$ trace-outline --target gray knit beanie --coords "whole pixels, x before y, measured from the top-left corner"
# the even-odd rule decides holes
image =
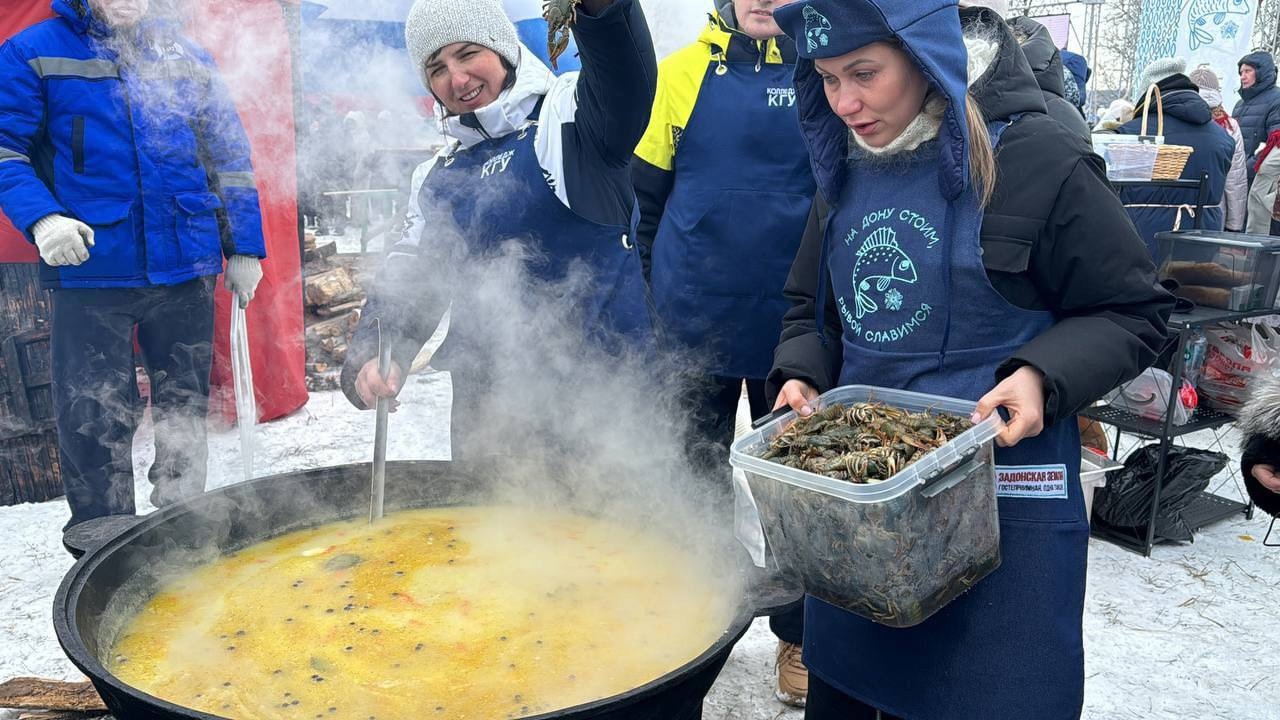
[[[1184,59],[1172,57],[1163,57],[1152,61],[1144,70],[1137,88],[1140,96],[1146,92],[1149,87],[1175,75],[1186,73],[1186,63]]]
[[[506,14],[501,0],[415,0],[406,20],[405,35],[409,55],[419,75],[423,76],[425,64],[431,56],[443,48],[454,43],[469,42],[491,49],[513,66],[519,65],[519,41],[516,29]]]

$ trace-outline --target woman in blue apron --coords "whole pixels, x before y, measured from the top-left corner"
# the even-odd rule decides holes
[[[702,475],[724,481],[711,489],[731,508],[730,468],[727,463],[744,382],[752,418],[768,414],[765,387],[787,302],[781,292],[812,207],[815,187],[797,120],[793,85],[795,47],[772,20],[771,8],[785,3],[772,0],[721,1],[695,42],[663,59],[650,124],[634,155],[633,177],[641,211],[637,242],[651,284],[663,345],[696,353],[703,371],[685,405],[693,421],[689,455],[695,467],[708,468]],[[803,707],[808,678],[800,660],[803,614],[799,602],[795,607],[771,617],[770,626],[778,637],[776,696],[784,703]]]
[[[801,52],[796,75],[799,112],[821,198],[787,284],[790,308],[769,383],[779,402],[807,415],[818,392],[840,385],[865,384],[977,400],[979,417],[1001,410],[1009,420],[996,453],[1003,565],[973,589],[915,628],[892,629],[807,597],[803,658],[811,673],[808,717],[824,720],[884,716],[922,720],[1062,720],[1080,716],[1083,696],[1082,618],[1089,530],[1080,493],[1076,411],[1141,370],[1157,355],[1173,301],[1156,285],[1154,267],[1105,179],[1105,169],[1083,141],[1048,116],[1032,72],[1004,23],[989,10],[957,10],[954,0],[809,0],[782,7],[774,14]],[[1058,481],[1033,485],[1019,483],[1031,468]]]
[[[656,62],[644,17],[637,0],[582,0],[572,24],[581,58],[582,72],[556,77],[519,39],[499,0],[416,0],[405,25],[410,56],[436,100],[437,119],[449,143],[414,173],[406,231],[392,248],[371,292],[344,364],[342,385],[349,399],[363,409],[397,393],[412,362],[452,303],[448,337],[431,361],[434,367],[453,371],[454,456],[470,430],[468,417],[482,422],[486,414],[475,410],[494,374],[495,354],[521,350],[495,346],[502,322],[502,308],[478,299],[474,287],[495,282],[467,275],[514,243],[520,247],[528,286],[503,288],[512,306],[523,302],[531,286],[564,282],[576,268],[586,268],[589,277],[573,291],[566,308],[600,344],[617,349],[651,343],[651,320],[639,259],[633,240],[636,211],[628,160],[644,130],[655,86]],[[385,379],[378,371],[378,334],[391,345],[393,366]]]

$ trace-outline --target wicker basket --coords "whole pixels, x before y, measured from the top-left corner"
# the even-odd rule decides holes
[[[1143,105],[1143,117],[1140,132],[1143,136],[1149,135],[1148,120],[1153,97],[1156,105],[1157,127],[1155,135],[1159,138],[1155,163],[1152,172],[1152,180],[1179,180],[1194,149],[1189,146],[1163,144],[1164,128],[1164,117],[1162,97],[1158,87],[1153,84],[1148,88]]]

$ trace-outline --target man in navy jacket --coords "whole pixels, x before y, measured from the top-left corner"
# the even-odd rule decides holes
[[[254,295],[265,253],[257,194],[245,132],[209,55],[178,32],[175,21],[148,17],[149,0],[53,0],[56,16],[23,31],[0,47],[0,207],[40,250],[42,284],[53,291],[53,380],[63,477],[72,514],[68,527],[104,515],[134,513],[131,444],[139,413],[133,353],[134,335],[149,375],[157,457],[150,471],[153,504],[164,505],[203,491],[207,452],[204,426],[211,360],[214,282],[228,257],[225,283],[244,307]]]

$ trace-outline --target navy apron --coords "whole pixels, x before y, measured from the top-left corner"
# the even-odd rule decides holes
[[[1061,720],[1079,718],[1083,700],[1082,620],[1089,530],[1079,483],[1080,442],[1075,421],[1060,422],[1013,448],[996,448],[1002,566],[919,626],[899,630],[879,625],[812,597],[806,599],[805,663],[819,678],[855,699],[907,720]],[[975,400],[992,390],[996,367],[1055,322],[1051,313],[1024,310],[1011,305],[990,285],[980,254],[981,209],[971,192],[949,203],[939,196],[937,143],[931,143],[906,162],[896,159],[891,164],[855,163],[828,228],[824,280],[818,298],[826,298],[825,282],[830,282],[843,323],[844,362],[839,384],[866,384]],[[988,132],[997,144],[1007,123],[994,123]]]
[[[604,224],[585,219],[566,206],[552,190],[535,152],[536,119],[521,130],[459,150],[436,164],[420,191],[421,207],[436,207],[447,202],[470,256],[480,256],[498,249],[507,241],[519,240],[532,250],[529,269],[534,278],[553,281],[563,279],[572,261],[580,260],[595,271],[595,282],[583,308],[588,331],[606,330],[644,342],[651,336],[652,324],[638,255],[631,240],[635,221],[633,210],[632,226]],[[455,341],[467,331],[465,321],[449,334]],[[454,309],[465,317],[466,308]],[[532,117],[542,110],[540,101]]]
[[[651,274],[655,304],[665,340],[700,349],[709,358],[711,374],[740,378],[762,379],[769,373],[788,303],[781,293],[804,231],[816,191],[798,121],[793,78],[794,64],[764,63],[712,62],[702,83],[693,113],[680,137],[674,162],[674,183],[655,238]]]
[[[528,251],[526,268],[533,279],[555,282],[564,279],[572,263],[579,261],[592,270],[594,283],[580,300],[585,333],[611,351],[652,348],[653,321],[638,254],[632,242],[637,209],[633,210],[632,226],[604,224],[585,219],[563,204],[550,186],[535,151],[536,119],[521,130],[462,149],[436,163],[419,192],[420,208],[447,209],[460,233],[458,252],[465,257],[481,257],[499,250],[506,242],[519,241]],[[492,320],[483,316],[485,310],[467,299],[467,288],[458,288],[452,305],[449,334],[432,361],[434,366],[452,371],[455,408],[468,404],[488,384],[489,372],[485,358],[494,351],[483,338],[483,327]],[[456,451],[457,436],[467,431],[459,425],[469,414],[453,412]],[[429,213],[424,242],[448,240],[429,236],[434,232]],[[536,118],[541,110],[541,101],[530,117]]]

